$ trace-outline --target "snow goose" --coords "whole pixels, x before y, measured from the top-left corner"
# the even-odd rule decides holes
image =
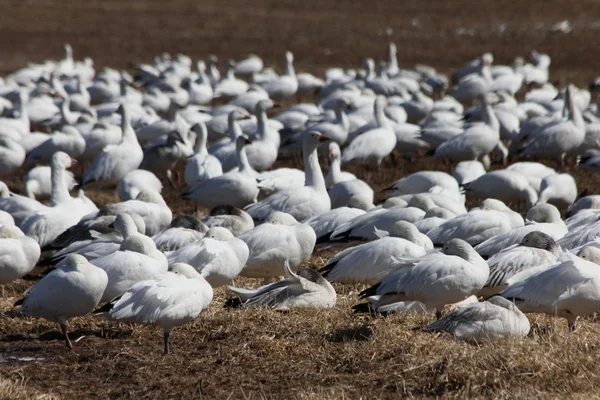
[[[157,178],[155,174],[149,171],[140,169],[136,169],[129,172],[118,181],[117,192],[121,201],[133,200],[137,198],[141,191],[149,191],[159,193],[161,193],[163,187],[161,181]]]
[[[329,282],[352,283],[359,283],[373,285],[397,269],[393,258],[414,258],[426,255],[426,249],[422,246],[418,245],[407,239],[395,237],[383,237],[380,239],[346,249],[329,259],[326,265],[320,271]]]
[[[331,138],[331,140],[339,145],[343,145],[347,141],[350,127],[350,123],[345,111],[350,106],[346,98],[339,98],[334,101],[333,108],[336,117],[332,120],[328,120],[309,125],[308,130],[311,131],[317,131]],[[291,146],[298,141],[300,142],[304,132],[299,132],[298,134],[286,139],[286,145]]]
[[[227,288],[239,298],[239,303],[244,307],[267,307],[279,310],[288,310],[296,308],[330,308],[335,306],[336,302],[336,292],[329,282],[322,277],[317,271],[310,269],[301,269],[295,274],[290,268],[287,262],[284,265],[285,279],[259,288],[250,290],[231,287]],[[234,303],[230,301],[229,304]]]
[[[430,230],[427,235],[435,245],[442,245],[451,239],[458,238],[468,242],[470,245],[475,246],[489,239],[523,225],[523,218],[500,201],[494,201],[488,198],[479,209],[474,209],[469,212],[450,219],[436,228]]]
[[[287,191],[304,186],[305,182],[305,173],[301,170],[293,168],[279,168],[277,169],[263,172],[258,174],[256,178],[258,182],[258,186],[262,195],[268,196],[281,191]]]
[[[184,160],[193,155],[193,150],[187,136],[187,126],[185,131],[177,130],[172,132],[166,136],[159,139],[153,143],[143,148],[144,156],[139,168],[151,171],[160,178],[166,179],[173,187],[177,187],[178,183],[173,178],[173,171],[180,160]]]
[[[488,259],[488,264],[490,268],[490,274],[486,284],[478,295],[486,297],[497,294],[511,284],[518,281],[523,280],[536,273],[548,268],[555,263],[561,250],[552,237],[540,231],[533,231],[524,236],[523,240],[517,245],[511,246],[501,251]]]
[[[456,217],[456,214],[444,208],[440,207],[435,207],[428,210],[422,220],[414,222],[415,227],[423,234],[427,235],[429,231],[433,230],[452,218]]]
[[[539,193],[541,189],[541,182],[544,177],[551,175],[555,175],[558,173],[552,168],[548,167],[543,164],[536,162],[516,162],[507,167],[506,170],[517,172],[523,175],[528,181],[531,186]]]
[[[269,279],[284,275],[284,263],[289,262],[288,268],[295,270],[310,258],[316,242],[316,236],[314,230],[308,224],[300,223],[291,215],[281,212],[274,212],[264,224],[258,226],[253,229],[242,234],[239,238],[247,244],[250,251],[248,260],[240,275],[249,277]]]
[[[49,139],[45,141],[30,151],[27,156],[25,162],[26,167],[31,168],[37,163],[46,163],[50,161],[54,153],[61,150],[73,158],[77,158],[82,155],[85,149],[85,141],[84,139],[76,128],[72,126],[64,126],[60,132],[56,132],[50,135]]]
[[[136,199],[117,203],[108,204],[101,207],[98,213],[87,216],[86,219],[93,218],[96,216],[109,215],[118,215],[119,213],[132,214],[137,214],[142,218],[145,224],[145,233],[150,236],[154,235],[166,228],[171,223],[172,217],[172,212],[161,195],[155,191],[143,190],[138,195]]]
[[[476,160],[470,161],[462,161],[457,164],[453,170],[452,175],[455,178],[459,185],[464,185],[475,180],[486,173],[486,169],[482,163]]]
[[[85,315],[94,310],[100,301],[108,281],[107,274],[101,269],[89,263],[82,255],[70,255],[53,270],[30,289],[24,299],[16,304],[22,304],[20,312],[27,315],[41,317],[59,324],[64,335],[67,347],[72,348],[73,346],[68,336],[68,320],[72,318]]]
[[[258,56],[254,54],[249,54],[248,57],[238,62],[235,66],[235,73],[243,75],[250,75],[261,72],[263,68],[263,60]]]
[[[443,307],[448,304],[456,303],[478,292],[488,280],[489,268],[487,264],[468,243],[460,239],[453,239],[444,244],[443,253],[433,253],[420,258],[409,260],[398,260],[397,270],[386,277],[379,283],[361,292],[362,298],[374,295],[382,295],[374,306],[376,307],[400,301],[420,301],[429,309],[435,309],[437,318],[441,318]]]
[[[514,283],[500,293],[502,297],[514,302],[519,309],[526,313],[536,312],[567,318],[569,330],[574,331],[576,321],[579,316],[584,316],[597,312],[600,308],[600,295],[597,288],[600,284],[600,249],[592,246],[586,246],[576,256],[568,252],[560,259],[561,263],[554,267],[547,269],[529,277],[528,279]]]
[[[292,52],[288,51],[285,53],[286,63],[286,73],[278,78],[267,82],[262,85],[269,95],[270,98],[277,101],[281,101],[296,94],[298,87],[298,83],[293,65],[294,57]]]
[[[248,231],[254,227],[254,222],[251,216],[245,211],[230,205],[219,205],[211,210],[210,214],[202,219],[203,223],[210,228],[215,227],[222,227],[228,229],[235,237],[239,237],[243,233]]]
[[[20,89],[19,92],[19,99],[18,104],[19,118],[0,118],[0,136],[8,137],[16,141],[30,133],[30,122],[28,117],[27,108],[28,96],[24,89]]]
[[[458,101],[463,104],[469,104],[474,102],[475,100],[488,92],[492,83],[492,78],[490,68],[493,58],[490,53],[485,53],[480,59],[477,66],[474,67],[471,74],[463,77],[452,93],[452,96]]]
[[[384,114],[384,110],[386,103],[386,98],[382,96],[378,96],[374,104],[374,109],[376,128],[367,131],[361,134],[353,140],[344,151],[342,157],[342,163],[346,163],[355,160],[374,160],[380,165],[382,160],[392,152],[396,145],[396,135],[392,129],[391,124]]]
[[[468,305],[453,312],[421,329],[426,332],[447,332],[459,340],[470,342],[479,342],[489,340],[496,340],[508,337],[525,337],[529,333],[530,325],[528,318],[511,302],[500,296],[493,296],[485,301]]]
[[[7,226],[15,226],[14,218],[8,213],[0,210],[0,225]]]
[[[39,166],[30,170],[25,177],[24,188],[24,194],[31,199],[42,198],[46,198],[50,196],[52,191],[51,178],[51,166]],[[64,169],[63,173],[67,188],[70,190],[75,186],[76,182],[72,172]]]
[[[333,232],[342,225],[349,222],[359,216],[364,215],[369,205],[358,197],[351,198],[347,207],[340,207],[310,218],[304,221],[303,222],[311,226],[315,232],[317,238],[316,243],[318,244],[328,242]]]
[[[481,198],[492,198],[507,202],[514,202],[525,201],[528,208],[534,205],[538,200],[538,195],[535,189],[531,187],[526,177],[519,173],[508,170],[498,170],[489,172],[473,181],[464,185],[465,193]]]
[[[255,220],[266,220],[273,212],[278,211],[284,212],[290,214],[297,220],[301,221],[311,217],[325,212],[331,210],[331,204],[329,196],[326,190],[325,181],[319,165],[317,154],[317,149],[320,144],[330,139],[316,131],[305,133],[303,141],[303,154],[305,169],[305,185],[288,191],[282,191],[272,195],[258,203],[248,206],[246,210]]]
[[[483,161],[486,156],[494,150],[500,141],[499,124],[497,117],[488,102],[484,95],[482,101],[484,106],[482,114],[482,124],[476,124],[468,128],[462,133],[451,138],[439,146],[436,150],[434,155],[437,159],[446,157],[453,161],[459,161],[476,160]]]
[[[204,238],[197,242],[182,248],[169,254],[168,259],[170,264],[178,262],[184,262],[189,264],[195,268],[209,283],[213,287],[218,287],[229,283],[238,276],[249,258],[249,249],[245,242],[240,239],[233,237],[232,233],[225,228],[219,227],[214,227],[209,229]]]
[[[566,173],[564,174],[550,175],[542,179],[539,196],[537,204],[550,203],[555,205],[558,207],[568,207],[575,202],[578,196],[577,187],[575,180],[571,175]]]
[[[208,153],[216,157],[222,163],[222,169],[224,172],[229,171],[239,164],[236,155],[236,141],[238,137],[242,135],[242,131],[239,125],[236,121],[250,118],[249,115],[240,109],[235,109],[227,114],[227,124],[230,136],[229,138],[225,138],[217,142],[208,148]]]
[[[369,205],[369,209],[373,207],[374,193],[372,188],[365,182],[357,179],[339,182],[332,186],[328,191],[331,201],[331,208],[337,208],[347,206],[352,197],[358,196],[366,200]]]
[[[229,98],[234,97],[246,92],[248,89],[248,85],[245,81],[235,78],[235,62],[229,59],[225,77],[216,84],[214,88],[214,98],[224,97]]]
[[[0,136],[0,175],[6,176],[10,175],[22,166],[25,159],[25,151],[21,145],[13,140],[7,137]]]
[[[268,126],[267,119],[266,110],[273,108],[275,105],[271,100],[266,99],[259,101],[256,105],[255,112],[257,119],[257,129],[251,144],[246,147],[246,151],[249,163],[253,169],[260,172],[269,169],[277,159],[280,142],[279,133]]]
[[[207,140],[207,131],[206,126],[202,121],[192,126],[192,131],[196,132],[196,141],[194,151],[194,155],[188,158],[184,172],[184,178],[187,185],[192,186],[205,180],[210,179],[223,174],[221,163],[216,157],[208,153],[206,146]]]
[[[161,251],[157,250],[155,243],[149,237],[136,233],[127,237],[121,244],[119,250],[111,254],[101,257],[95,259],[93,264],[105,271],[108,277],[108,283],[101,299],[102,302],[109,301],[122,294],[128,290],[134,284],[140,281],[153,278],[159,274],[167,271],[168,262],[166,257]]]
[[[83,174],[80,187],[84,187],[93,183],[102,184],[115,184],[128,173],[138,168],[143,160],[143,151],[139,144],[136,136],[130,123],[130,118],[127,106],[123,102],[118,109],[121,116],[121,127],[123,134],[123,140],[117,145],[107,145],[102,152],[93,163]]]
[[[156,234],[152,238],[156,245],[157,249],[164,252],[173,251],[198,241],[203,238],[208,230],[208,227],[193,216],[181,215],[175,218],[174,218],[168,228]]]
[[[567,228],[561,217],[560,213],[555,206],[548,204],[541,204],[533,207],[529,210],[526,216],[527,225],[509,231],[491,238],[476,246],[476,250],[484,257],[490,257],[508,247],[521,242],[526,234],[535,231],[540,231],[550,236],[557,241],[567,233]]]
[[[328,152],[329,168],[328,173],[325,179],[326,185],[328,190],[337,183],[357,179],[355,175],[351,173],[347,172],[342,172],[340,163],[341,157],[341,152],[339,146],[336,142],[333,141],[329,143],[329,154]]]
[[[566,103],[568,114],[568,119],[553,124],[549,124],[535,132],[520,153],[523,155],[534,155],[549,158],[557,158],[563,166],[566,154],[578,149],[585,137],[585,125],[580,111],[574,104],[571,86],[569,85],[566,92]]]
[[[389,187],[384,190],[391,191],[393,196],[422,193],[427,192],[434,187],[440,187],[459,194],[460,192],[458,183],[452,176],[444,172],[438,171],[419,171],[398,180]]]
[[[38,242],[41,248],[50,243],[65,230],[78,222],[80,218],[96,209],[92,202],[93,208],[80,199],[76,198],[71,198],[65,179],[64,171],[71,166],[73,161],[66,153],[60,152],[56,152],[52,158],[51,170],[52,172],[51,178],[52,184],[51,207],[44,207],[36,213],[28,217],[20,224],[20,228],[25,234]]]
[[[238,169],[199,183],[186,192],[182,194],[183,198],[190,199],[195,201],[205,207],[211,209],[225,202],[235,207],[242,208],[248,204],[256,202],[259,191],[255,177],[256,172],[252,168],[249,163],[246,155],[245,146],[252,142],[244,135],[236,137],[236,151],[238,162]],[[237,122],[232,122],[237,126]]]
[[[33,270],[40,256],[40,247],[34,240],[25,236],[20,229],[14,226],[0,225],[0,253],[2,256],[0,259],[0,284],[6,284],[21,278]]]
[[[255,111],[256,105],[261,100],[269,99],[268,93],[261,87],[255,84],[251,84],[248,89],[248,91],[238,96],[231,100],[226,104],[229,106],[235,106],[243,109],[249,112]]]
[[[197,67],[198,77],[196,81],[190,79],[182,81],[182,87],[188,91],[189,97],[189,103],[193,105],[204,105],[209,103],[212,101],[214,92],[209,79],[206,74],[206,64],[202,61],[197,61]]]
[[[571,217],[577,214],[581,211],[589,209],[600,209],[600,195],[587,195],[589,196],[584,196],[580,198],[572,205],[568,208],[567,212],[567,216]]]
[[[213,289],[203,277],[191,266],[183,263],[176,263],[171,266],[168,272],[159,275],[155,278],[136,283],[123,294],[99,309],[95,310],[94,315],[101,316],[106,319],[124,322],[154,325],[164,330],[164,353],[169,354],[169,336],[173,328],[183,325],[192,321],[203,311],[209,307],[213,297]]]

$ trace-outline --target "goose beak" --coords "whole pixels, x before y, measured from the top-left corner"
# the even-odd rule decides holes
[[[251,144],[252,142],[252,140],[250,138],[246,137],[245,139],[245,143],[247,144]]]
[[[241,119],[248,120],[246,119],[251,119],[251,115],[247,114]]]
[[[332,140],[330,137],[325,135],[321,134],[319,138],[319,142],[326,142]]]
[[[71,160],[72,165],[76,165],[80,163],[75,159],[73,158],[70,158]]]
[[[273,102],[273,107],[271,108],[278,108],[282,107],[281,103],[279,102]]]
[[[329,159],[333,158],[333,152],[331,151],[328,152],[328,157]]]

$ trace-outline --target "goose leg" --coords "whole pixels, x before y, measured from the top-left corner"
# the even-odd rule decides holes
[[[574,320],[568,320],[568,328],[569,332],[571,332],[575,331],[576,327],[576,319]]]
[[[164,334],[164,355],[169,354],[169,332],[165,331]]]
[[[73,347],[72,343],[69,338],[68,333],[67,325],[65,324],[60,324],[60,326],[61,330],[65,337],[65,342],[66,346],[70,349],[74,348]]]
[[[442,310],[438,309],[436,309],[436,319],[438,320],[442,318],[443,314],[442,315]]]

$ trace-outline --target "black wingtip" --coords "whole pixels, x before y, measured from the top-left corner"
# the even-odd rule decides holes
[[[323,277],[327,277],[328,276],[330,271],[337,265],[337,262],[333,262],[333,263],[325,265],[325,266],[318,270],[318,271]]]
[[[380,287],[381,283],[378,283],[360,292],[359,295],[360,298],[364,298],[378,294],[377,293],[377,289]]]
[[[106,313],[113,309],[113,308],[117,302],[121,299],[122,295],[119,295],[113,299],[102,306],[93,311],[92,314],[95,315],[102,313]]]
[[[240,298],[236,297],[234,297],[226,300],[226,301],[224,304],[224,308],[229,309],[236,308],[240,308],[244,305],[243,304]]]
[[[330,232],[317,238],[316,243],[317,244],[321,244],[326,243],[330,241],[332,232]]]
[[[24,303],[27,298],[27,296],[24,297],[16,301],[13,305],[13,307],[16,307],[24,304]]]

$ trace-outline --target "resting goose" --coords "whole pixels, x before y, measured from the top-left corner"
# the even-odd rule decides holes
[[[267,82],[262,85],[269,95],[269,98],[274,100],[281,101],[296,94],[298,87],[298,83],[293,65],[294,57],[292,52],[288,51],[285,53],[286,63],[286,73],[278,78]]]
[[[0,136],[0,176],[9,176],[22,166],[26,158],[24,149],[20,144],[9,138]]]
[[[155,174],[149,171],[140,169],[136,169],[126,174],[123,178],[120,178],[117,188],[117,192],[121,201],[133,200],[137,198],[141,191],[161,193],[163,188],[162,183],[156,176]]]
[[[267,307],[279,310],[287,310],[297,308],[331,308],[335,306],[336,302],[336,294],[335,290],[328,281],[321,277],[317,271],[310,269],[302,269],[295,273],[290,269],[288,262],[284,266],[285,279],[256,289],[250,290],[231,287],[227,288],[236,295],[238,295],[242,307]]]
[[[33,239],[26,237],[19,228],[11,225],[0,225],[0,254],[3,254],[0,258],[0,284],[6,284],[21,278],[33,270],[40,256],[40,246]]]
[[[316,242],[316,236],[314,230],[308,225],[297,221],[292,215],[281,212],[273,212],[265,223],[254,228],[242,234],[239,238],[247,244],[250,251],[248,260],[240,275],[249,277],[270,279],[284,275],[284,263],[288,262],[288,267],[295,270],[310,258]]]
[[[199,241],[203,238],[208,230],[208,227],[193,216],[181,215],[175,218],[174,218],[168,228],[156,234],[152,238],[156,245],[157,249],[164,252],[173,251]]]
[[[248,231],[254,227],[254,222],[251,216],[245,211],[230,205],[219,205],[211,210],[210,214],[208,216],[201,218],[203,223],[210,228],[215,227],[222,227],[228,229],[235,237],[239,237],[243,233]]]
[[[326,186],[328,190],[334,185],[341,182],[353,180],[357,179],[355,175],[349,172],[341,171],[341,166],[340,162],[341,158],[341,153],[339,145],[333,141],[329,143],[329,151],[328,156],[329,164],[329,168],[327,176],[325,178]]]
[[[188,158],[186,164],[184,172],[184,178],[187,185],[192,186],[205,180],[210,179],[223,174],[221,163],[216,157],[208,153],[206,146],[207,140],[207,131],[206,126],[202,121],[192,126],[192,131],[196,132],[196,141],[194,151],[194,155]]]
[[[245,210],[256,220],[266,220],[273,212],[278,211],[284,212],[293,216],[296,220],[301,221],[311,217],[325,212],[331,210],[331,202],[327,192],[323,175],[318,162],[317,149],[320,144],[330,139],[316,131],[305,133],[303,141],[303,154],[305,169],[305,185],[294,189],[278,192],[255,204],[248,206]]]

